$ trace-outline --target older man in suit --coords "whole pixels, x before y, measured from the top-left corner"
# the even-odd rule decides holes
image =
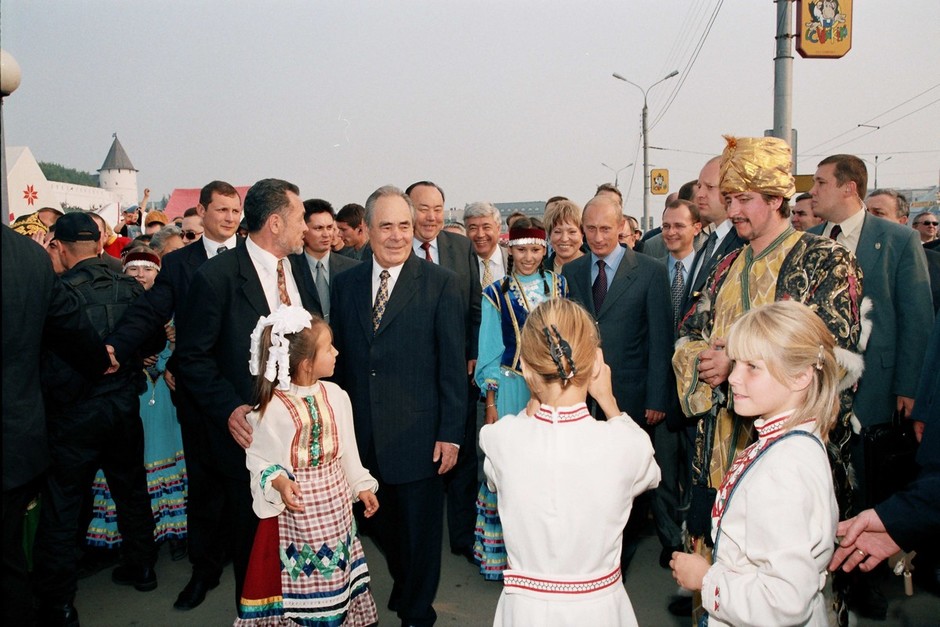
[[[465,356],[468,380],[464,442],[454,470],[444,478],[447,501],[448,528],[451,552],[463,556],[472,563],[476,511],[475,507],[478,482],[478,461],[476,448],[477,418],[476,404],[479,394],[470,381],[477,358],[482,294],[478,259],[467,237],[443,231],[444,191],[431,181],[419,181],[405,189],[415,209],[415,223],[413,249],[418,257],[452,270],[457,274],[458,286],[462,296],[466,313],[466,341]]]
[[[236,236],[242,214],[242,200],[234,186],[224,181],[215,180],[202,187],[196,212],[201,218],[203,235],[192,244],[168,254],[162,260],[162,268],[151,289],[145,292],[131,307],[119,327],[107,340],[113,347],[119,361],[135,351],[154,333],[163,334],[164,325],[171,321],[186,299],[193,277],[205,262],[221,253],[244,245],[244,240]],[[187,543],[193,575],[174,603],[176,610],[191,610],[202,603],[208,591],[218,585],[230,541],[230,526],[224,518],[223,493],[216,488],[219,481],[208,443],[208,424],[195,403],[193,395],[182,380],[177,387],[174,374],[177,370],[175,353],[170,359],[164,377],[174,393],[187,461],[188,489],[187,512]]]
[[[467,305],[454,272],[419,259],[412,251],[414,211],[408,196],[393,186],[377,189],[366,202],[366,219],[374,257],[336,277],[331,289],[332,323],[338,356],[335,379],[351,395],[357,440],[363,463],[379,481],[382,507],[365,527],[385,554],[394,583],[389,605],[407,625],[432,625],[437,617],[432,606],[439,580],[444,488],[440,478],[454,466],[464,437],[467,395],[464,325]]]
[[[252,510],[244,448],[250,441],[250,429],[245,417],[252,407],[254,381],[249,372],[250,336],[259,318],[267,315],[282,304],[300,304],[313,314],[321,315],[316,293],[309,293],[295,273],[287,257],[302,250],[306,226],[303,219],[303,208],[296,185],[277,179],[265,179],[252,186],[246,195],[244,206],[249,234],[245,244],[207,261],[194,276],[190,289],[192,295],[184,300],[177,314],[178,330],[178,379],[193,395],[195,406],[206,425],[206,464],[210,465],[220,499],[217,504],[225,521],[232,528],[230,545],[236,584],[236,605],[240,597],[257,520]]]
[[[310,271],[300,273],[309,292],[317,292],[324,320],[330,321],[330,286],[333,278],[338,274],[358,264],[358,260],[344,255],[332,253],[332,244],[335,231],[335,221],[332,206],[326,200],[318,199],[304,200],[304,217],[307,228],[304,238],[304,252],[290,256],[292,268],[306,268]]]
[[[664,419],[671,397],[669,370],[673,339],[672,316],[666,267],[659,261],[619,245],[618,236],[624,219],[619,204],[608,195],[600,195],[589,201],[584,208],[582,224],[591,253],[566,263],[561,272],[569,284],[569,297],[584,306],[597,320],[604,351],[605,362],[611,367],[614,394],[619,406],[651,434],[654,427]],[[647,497],[636,504],[625,534],[622,567],[625,571],[637,547],[637,537],[645,523],[649,505]]]
[[[505,275],[508,269],[508,250],[500,245],[500,211],[490,202],[473,202],[464,210],[463,220],[477,260],[481,286],[484,288]]]

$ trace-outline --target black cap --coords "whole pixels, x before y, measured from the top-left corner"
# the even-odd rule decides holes
[[[100,231],[95,221],[87,214],[80,212],[71,212],[66,214],[58,219],[52,229],[54,235],[54,239],[66,242],[91,241],[98,241],[100,238]]]

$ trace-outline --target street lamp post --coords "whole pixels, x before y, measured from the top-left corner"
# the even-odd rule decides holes
[[[2,223],[8,225],[10,221],[10,213],[5,148],[5,142],[3,130],[2,110],[3,100],[17,89],[20,83],[21,75],[20,68],[13,56],[0,48],[0,176],[2,176],[2,190],[0,190],[0,210],[2,210]]]
[[[607,164],[602,162],[601,165],[615,173],[615,177],[614,186],[619,189],[619,172],[620,172],[634,165],[634,163],[631,163],[619,169],[615,169]]]
[[[874,160],[874,189],[878,189],[878,167],[879,163],[878,159],[878,155],[875,155]],[[893,158],[893,156],[889,156],[880,163],[886,162]]]
[[[625,82],[638,88],[643,95],[644,100],[642,112],[643,163],[644,169],[643,221],[643,229],[648,231],[652,226],[649,214],[649,189],[650,185],[649,176],[648,145],[648,113],[647,94],[653,87],[669,79],[678,75],[678,70],[674,70],[663,78],[644,89],[639,85],[629,80],[617,73],[613,73],[612,76],[617,79]]]

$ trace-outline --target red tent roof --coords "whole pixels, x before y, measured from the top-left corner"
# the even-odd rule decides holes
[[[170,220],[182,216],[187,209],[198,205],[201,188],[175,188],[171,195],[164,211]],[[235,186],[242,200],[244,200],[246,193],[250,186]]]

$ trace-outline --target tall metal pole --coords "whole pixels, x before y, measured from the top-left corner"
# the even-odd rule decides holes
[[[792,116],[792,70],[793,60],[790,28],[792,23],[792,0],[775,0],[777,6],[776,55],[774,59],[775,72],[774,89],[774,119],[773,136],[784,140],[790,144],[793,152],[793,172],[797,172],[797,160],[796,147],[793,141]]]
[[[648,149],[648,116],[647,95],[644,91],[644,105],[642,111],[643,160],[644,178],[643,211],[643,230],[648,232],[652,227],[649,214],[649,195],[650,187],[649,172]]]

